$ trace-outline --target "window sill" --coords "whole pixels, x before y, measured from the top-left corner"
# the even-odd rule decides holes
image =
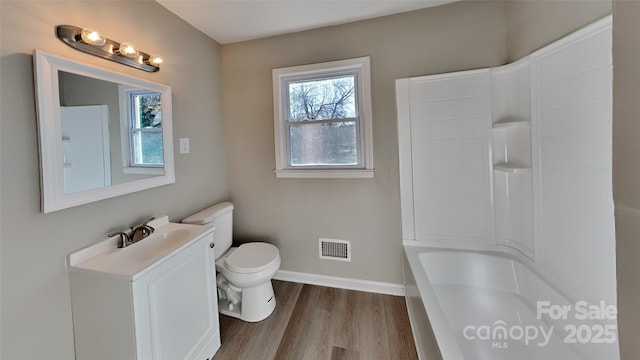
[[[323,170],[297,170],[282,169],[278,170],[275,170],[276,177],[279,178],[373,178],[375,169],[360,169],[338,170],[329,169]]]
[[[150,167],[123,167],[122,170],[124,174],[129,174],[150,175],[164,175],[164,168],[162,167],[156,167],[158,168]]]

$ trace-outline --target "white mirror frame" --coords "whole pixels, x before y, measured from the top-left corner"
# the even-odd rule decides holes
[[[50,54],[39,50],[34,51],[34,62],[39,141],[42,211],[46,213],[156,187],[173,183],[175,182],[172,124],[171,87],[92,66]],[[63,151],[58,78],[59,70],[102,80],[154,91],[161,93],[164,164],[164,175],[73,193],[64,193]]]

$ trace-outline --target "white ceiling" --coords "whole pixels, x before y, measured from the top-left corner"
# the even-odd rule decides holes
[[[155,0],[160,4],[215,40],[223,44],[322,27],[415,10],[453,2],[457,0],[338,0]]]

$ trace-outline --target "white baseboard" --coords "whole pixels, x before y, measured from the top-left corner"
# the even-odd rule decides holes
[[[398,296],[405,296],[405,288],[403,284],[398,284],[378,282],[365,280],[346,278],[306,273],[278,270],[273,279],[308,284],[345,289],[383,294]]]

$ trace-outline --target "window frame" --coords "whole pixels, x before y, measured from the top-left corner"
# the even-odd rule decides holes
[[[276,165],[275,173],[277,178],[372,178],[374,170],[373,163],[371,94],[370,85],[370,57],[366,57],[273,69],[274,132]],[[301,126],[315,124],[346,122],[355,121],[358,163],[354,165],[291,165],[291,161],[289,131],[292,126]],[[353,118],[346,118],[318,120],[289,121],[289,91],[288,84],[297,82],[329,79],[345,76],[354,76],[355,93],[357,106],[357,116]]]
[[[163,159],[163,164],[134,164],[133,157],[136,150],[134,144],[133,136],[135,131],[144,132],[150,131],[149,129],[133,127],[134,119],[136,110],[131,102],[132,96],[138,95],[142,95],[150,93],[157,93],[157,91],[146,90],[132,87],[125,85],[118,85],[120,113],[120,121],[122,170],[124,174],[159,175],[163,175],[165,159]],[[163,133],[163,128],[151,131]],[[163,147],[165,146],[163,138]]]

